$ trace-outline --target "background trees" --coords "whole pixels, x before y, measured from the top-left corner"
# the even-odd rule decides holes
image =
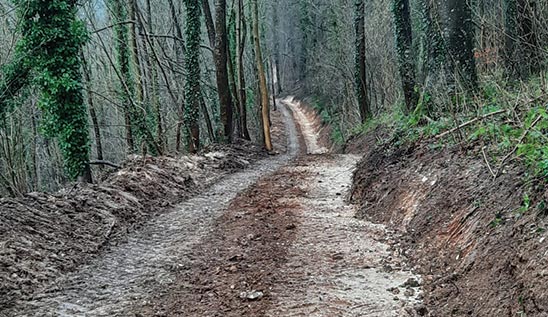
[[[437,0],[382,0],[368,1],[346,0],[256,0],[184,0],[91,0],[77,3],[70,0],[0,0],[0,12],[4,18],[0,23],[0,115],[0,193],[13,195],[32,190],[52,190],[85,171],[90,161],[102,160],[120,162],[130,154],[174,154],[197,150],[200,146],[213,142],[226,142],[241,137],[270,145],[263,132],[273,95],[281,92],[311,97],[310,102],[333,127],[335,141],[343,142],[365,121],[397,113],[419,122],[463,116],[462,111],[483,113],[482,105],[495,103],[481,101],[491,88],[514,90],[534,81],[538,91],[546,91],[546,75],[548,32],[548,0],[493,0],[471,1]],[[44,17],[61,15],[65,23]]]

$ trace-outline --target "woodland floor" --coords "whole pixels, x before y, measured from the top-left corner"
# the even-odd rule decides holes
[[[121,242],[69,273],[49,283],[33,294],[22,298],[9,308],[0,312],[0,316],[401,316],[414,315],[421,312],[421,277],[411,274],[406,259],[390,248],[393,235],[385,227],[355,218],[356,209],[345,200],[351,186],[353,169],[360,157],[353,155],[330,154],[321,143],[314,118],[291,99],[286,99],[279,108],[285,125],[287,145],[278,144],[283,153],[257,161],[244,170],[226,177],[208,189],[167,212],[156,215]],[[279,119],[274,130],[282,135]]]

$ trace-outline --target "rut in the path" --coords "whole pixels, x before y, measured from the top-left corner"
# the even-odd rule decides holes
[[[99,259],[75,272],[55,282],[32,299],[22,303],[9,311],[0,312],[0,316],[132,316],[131,307],[145,301],[156,292],[168,289],[174,278],[177,268],[188,264],[193,259],[192,248],[209,233],[213,221],[219,217],[232,199],[240,192],[255,182],[258,178],[278,169],[295,156],[298,150],[297,132],[290,112],[282,106],[285,124],[288,131],[288,153],[260,161],[248,170],[235,174],[222,181],[203,194],[184,203],[175,210],[159,216],[143,226],[142,231],[131,234],[127,242],[115,247]]]

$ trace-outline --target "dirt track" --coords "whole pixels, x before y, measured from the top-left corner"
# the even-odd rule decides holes
[[[99,259],[51,285],[42,295],[17,306],[5,316],[401,316],[414,313],[412,307],[420,296],[419,278],[406,271],[405,260],[391,252],[386,242],[389,237],[385,227],[354,219],[355,208],[345,202],[357,156],[323,154],[296,158],[300,145],[310,153],[325,153],[324,148],[320,146],[308,118],[292,100],[286,100],[282,108],[289,137],[287,153],[260,161],[247,170],[228,177],[203,194],[186,202],[172,212],[157,217],[144,226],[143,230],[130,236],[128,242],[115,247]],[[297,119],[305,145],[299,143],[293,117]],[[295,112],[292,118],[288,108]]]

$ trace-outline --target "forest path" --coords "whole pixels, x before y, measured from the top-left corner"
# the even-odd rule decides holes
[[[305,152],[318,154],[300,156],[274,173],[261,178],[258,182],[235,198],[222,216],[215,222],[213,231],[194,252],[201,255],[189,266],[181,269],[172,288],[149,302],[136,308],[140,316],[221,316],[225,317],[256,316],[306,317],[359,316],[415,316],[420,296],[420,277],[413,275],[406,267],[406,260],[388,245],[391,234],[383,226],[356,219],[354,206],[347,203],[345,197],[351,185],[353,171],[360,157],[353,155],[328,154],[319,141],[312,120],[296,101],[288,97],[281,103],[291,109],[300,129]]]
[[[8,311],[0,312],[0,316],[35,316],[39,317],[56,316],[136,316],[132,312],[133,306],[145,302],[150,296],[167,288],[175,279],[177,270],[188,265],[196,255],[192,251],[212,231],[212,224],[223,212],[234,197],[254,183],[261,177],[277,170],[298,154],[298,134],[290,111],[282,106],[283,119],[288,137],[287,150],[285,154],[270,157],[253,164],[251,168],[227,177],[202,194],[185,202],[170,212],[162,214],[143,225],[141,230],[129,235],[128,241],[113,247],[103,256],[56,281],[34,296],[32,300],[20,303]]]
[[[405,316],[416,302],[421,292],[416,288],[419,278],[405,270],[405,261],[391,251],[386,241],[391,236],[384,227],[354,218],[354,207],[345,201],[344,196],[350,187],[352,171],[359,157],[351,155],[331,155],[320,145],[311,120],[292,99],[285,99],[281,107],[289,139],[287,153],[260,161],[251,168],[228,177],[204,193],[184,203],[171,212],[160,215],[129,236],[128,241],[112,248],[100,258],[55,282],[30,301],[21,303],[5,316],[302,316]],[[298,155],[300,143],[306,144],[306,152],[321,155]],[[299,124],[301,143],[294,120]]]
[[[273,302],[265,312],[265,316],[401,316],[414,315],[413,305],[419,303],[420,290],[417,285],[421,279],[405,269],[405,262],[403,258],[391,253],[392,249],[385,242],[389,235],[385,227],[355,218],[355,207],[347,202],[345,198],[352,185],[352,173],[360,157],[355,155],[327,155],[327,149],[321,146],[312,124],[300,107],[293,99],[289,98],[284,101],[292,110],[301,130],[309,154],[324,154],[305,157],[289,168],[290,171],[299,173],[302,179],[299,186],[305,195],[291,198],[299,208],[294,209],[294,215],[300,223],[296,226],[294,239],[287,253],[287,261],[280,269],[280,274],[284,277],[270,290]]]

